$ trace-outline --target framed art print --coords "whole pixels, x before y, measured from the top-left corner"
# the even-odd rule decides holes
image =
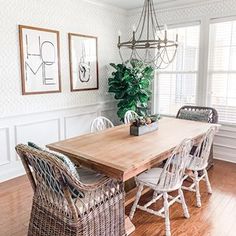
[[[50,93],[61,92],[60,65],[59,37],[59,32],[52,30],[27,26],[19,25],[20,56],[21,62],[21,70],[22,92],[23,95],[37,94]]]
[[[97,41],[97,37],[84,35],[76,34],[69,33],[69,45],[70,67],[70,71],[71,91],[76,91],[95,90],[99,88],[98,69]]]

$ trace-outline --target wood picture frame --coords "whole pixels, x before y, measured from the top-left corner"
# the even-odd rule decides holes
[[[59,31],[54,30],[23,25],[19,25],[19,37],[20,55],[21,73],[22,95],[46,94],[47,93],[57,93],[61,92],[61,79],[60,56],[60,44]]]
[[[83,91],[94,90],[99,90],[99,82],[98,59],[98,38],[95,36],[84,35],[82,34],[68,33],[69,53],[70,75],[70,82],[71,92]]]

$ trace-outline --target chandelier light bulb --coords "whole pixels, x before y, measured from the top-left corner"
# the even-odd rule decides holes
[[[164,25],[164,31],[167,31],[168,29],[167,25],[165,23]]]

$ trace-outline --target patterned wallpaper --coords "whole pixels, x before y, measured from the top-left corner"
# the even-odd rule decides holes
[[[1,21],[0,34],[0,105],[0,117],[4,117],[39,112],[61,109],[112,100],[111,96],[107,94],[107,79],[110,73],[109,62],[120,62],[117,47],[117,30],[125,31],[126,23],[126,17],[125,12],[112,8],[97,5],[81,0],[12,0],[6,1],[0,0],[0,17]],[[62,78],[62,93],[25,96],[21,96],[20,67],[18,33],[18,26],[19,24],[52,29],[60,31],[61,72]],[[70,92],[69,73],[68,32],[78,33],[90,35],[94,35],[98,37],[98,48],[100,88],[98,91]]]
[[[198,20],[202,20],[204,18],[214,18],[230,16],[236,16],[236,0],[205,0],[198,3],[189,4],[185,6],[178,6],[170,8],[162,9],[157,9],[157,13],[158,19],[160,24],[177,24],[181,23],[194,21]],[[135,11],[131,11],[129,15],[128,24],[130,30],[139,17],[141,12]]]
[[[131,11],[129,17],[127,17],[127,12],[90,3],[84,0],[8,0],[0,0],[0,17],[1,21],[0,36],[0,118],[17,115],[47,111],[91,104],[106,101],[113,101],[112,97],[107,92],[107,81],[110,71],[109,62],[119,62],[120,60],[116,47],[118,30],[126,32],[127,27],[131,29],[133,24],[137,23],[137,17],[140,15],[135,11]],[[62,93],[41,95],[21,96],[20,69],[18,31],[18,24],[28,25],[45,28],[54,29],[60,31],[60,41],[62,84]],[[98,36],[98,46],[100,90],[70,93],[69,72],[68,37],[67,32],[79,33]],[[215,17],[236,15],[236,7],[235,0],[212,0],[190,6],[158,10],[159,21],[171,24],[201,19],[205,17]]]

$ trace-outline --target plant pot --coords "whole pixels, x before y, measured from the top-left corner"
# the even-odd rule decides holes
[[[144,125],[139,127],[132,125],[130,127],[130,135],[137,136],[143,135],[154,131],[158,130],[158,122],[154,122],[148,125]]]

